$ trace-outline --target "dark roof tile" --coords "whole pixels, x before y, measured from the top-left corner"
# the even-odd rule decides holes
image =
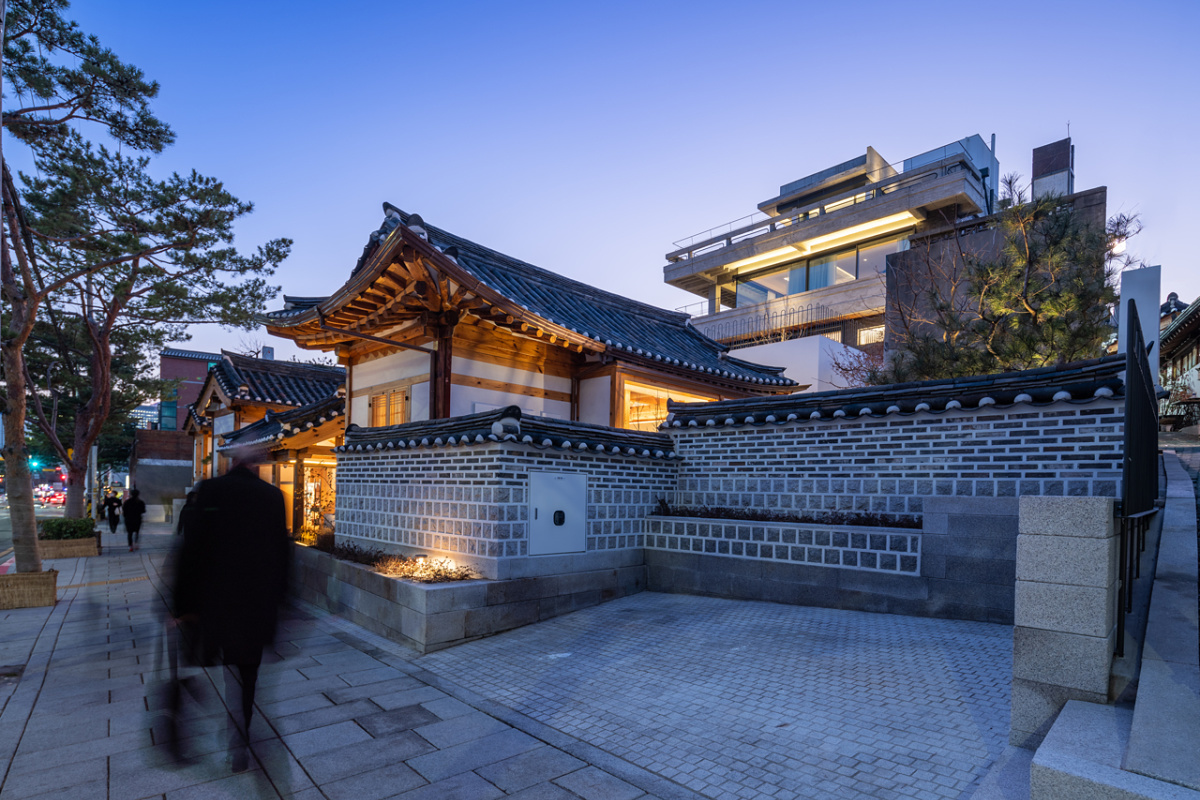
[[[672,439],[665,434],[627,430],[579,422],[571,422],[524,415],[518,406],[446,419],[411,422],[389,427],[363,428],[353,425],[347,429],[343,446],[335,449],[339,452],[362,452],[476,445],[503,442],[528,445],[536,448],[569,451],[586,451],[631,457],[669,459],[677,458]]]
[[[232,397],[240,400],[281,405],[300,406],[324,400],[345,383],[344,369],[339,367],[255,358],[222,350],[221,360],[210,370],[223,390]]]
[[[949,411],[1021,404],[1042,405],[1062,401],[1088,403],[1097,399],[1124,396],[1124,383],[1121,376],[1126,364],[1126,355],[1119,354],[1075,363],[1024,371],[942,380],[917,382],[822,392],[699,403],[668,402],[669,415],[662,428],[701,427],[776,424],[804,421]]]

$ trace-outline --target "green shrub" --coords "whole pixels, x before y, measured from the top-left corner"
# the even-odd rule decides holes
[[[50,540],[68,540],[89,538],[95,536],[95,529],[93,521],[87,518],[79,519],[67,519],[54,518],[39,521],[39,538]]]

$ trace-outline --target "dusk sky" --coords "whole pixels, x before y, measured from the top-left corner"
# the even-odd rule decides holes
[[[905,5],[884,3],[483,3],[151,2],[140,0],[77,0],[68,14],[163,87],[155,111],[175,128],[179,141],[156,161],[159,171],[195,169],[219,178],[257,210],[239,229],[238,245],[248,249],[272,237],[289,236],[296,246],[274,280],[290,295],[328,295],[343,284],[388,201],[471,240],[599,287],[671,309],[700,299],[662,283],[663,256],[678,239],[751,213],[782,184],[863,153],[870,144],[892,163],[974,133],[996,136],[1001,171],[1029,175],[1033,147],[1071,135],[1076,148],[1076,189],[1108,186],[1108,213],[1138,212],[1146,228],[1129,250],[1163,269],[1163,289],[1190,301],[1200,295],[1200,271],[1187,237],[1200,213],[1194,170],[1198,110],[1200,2],[1020,2]],[[278,358],[300,352],[282,339],[200,328],[186,348],[215,350],[251,339],[276,346]]]

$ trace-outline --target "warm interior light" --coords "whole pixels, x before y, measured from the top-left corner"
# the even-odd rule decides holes
[[[858,241],[910,226],[921,218],[911,211],[905,211],[853,226],[800,242],[795,246],[804,253],[810,253],[817,248]]]

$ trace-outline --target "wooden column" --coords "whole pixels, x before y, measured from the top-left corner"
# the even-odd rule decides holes
[[[304,491],[305,487],[304,476],[304,468],[302,463],[304,450],[296,450],[293,462],[293,480],[292,535],[294,539],[300,535],[305,517],[304,504]]]
[[[453,357],[453,333],[459,317],[458,312],[446,312],[438,315],[431,326],[431,333],[437,344],[437,348],[432,357],[432,368],[430,382],[430,419],[450,418],[451,412],[452,361]]]

